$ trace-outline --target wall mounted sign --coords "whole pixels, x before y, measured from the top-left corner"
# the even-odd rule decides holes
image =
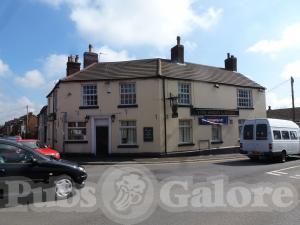
[[[153,127],[144,127],[144,142],[153,142]]]
[[[220,125],[225,124],[225,125],[229,124],[229,120],[228,116],[206,116],[202,117],[199,117],[198,119],[199,125]]]
[[[229,116],[239,116],[239,110],[237,109],[211,109],[195,108],[191,108],[191,115],[194,116],[226,116],[224,115]]]

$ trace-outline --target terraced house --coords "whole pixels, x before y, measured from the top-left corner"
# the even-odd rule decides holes
[[[78,57],[69,56],[67,64],[67,75],[57,83],[48,96],[48,107],[47,142],[55,148],[65,153],[88,153],[98,155],[125,154],[131,153],[138,154],[161,154],[182,151],[190,151],[217,148],[231,148],[239,145],[239,130],[244,120],[248,118],[266,117],[265,96],[265,88],[237,72],[237,59],[229,54],[225,60],[225,67],[221,68],[185,62],[184,57],[184,48],[178,36],[177,43],[171,50],[171,59],[162,59],[158,58],[115,62],[98,62],[98,54],[91,52],[93,47],[89,46],[89,51],[84,53],[84,65],[81,71]]]

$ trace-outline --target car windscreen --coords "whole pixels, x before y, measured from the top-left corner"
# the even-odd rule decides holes
[[[253,140],[253,125],[245,125],[244,127],[243,134],[243,138],[246,140]]]
[[[39,147],[36,142],[37,141],[26,141],[24,142],[19,142],[22,144],[27,147],[34,149],[39,148]]]
[[[267,124],[257,124],[256,127],[256,140],[267,140]]]

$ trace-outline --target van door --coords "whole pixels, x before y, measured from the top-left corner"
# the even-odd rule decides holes
[[[271,135],[269,126],[265,123],[258,122],[257,121],[255,130],[256,146],[256,151],[260,152],[261,153],[265,152],[269,152],[269,140],[268,140],[270,135]]]

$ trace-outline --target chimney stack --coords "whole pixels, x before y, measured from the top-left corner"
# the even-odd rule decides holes
[[[84,52],[84,68],[85,68],[90,65],[94,63],[98,63],[98,54],[93,52],[93,48],[91,44],[89,44],[88,48],[88,52]]]
[[[183,64],[184,62],[184,47],[185,46],[181,45],[180,40],[180,36],[177,36],[177,45],[172,48],[171,51],[171,60],[172,62],[181,63]]]
[[[237,71],[237,58],[233,56],[235,55],[230,55],[230,53],[227,53],[227,59],[224,60],[225,64],[225,69],[231,71]]]
[[[68,60],[67,64],[66,75],[68,76],[79,71],[80,71],[80,65],[81,65],[79,61],[79,57],[77,54],[76,56],[70,55],[69,57],[68,55]]]

